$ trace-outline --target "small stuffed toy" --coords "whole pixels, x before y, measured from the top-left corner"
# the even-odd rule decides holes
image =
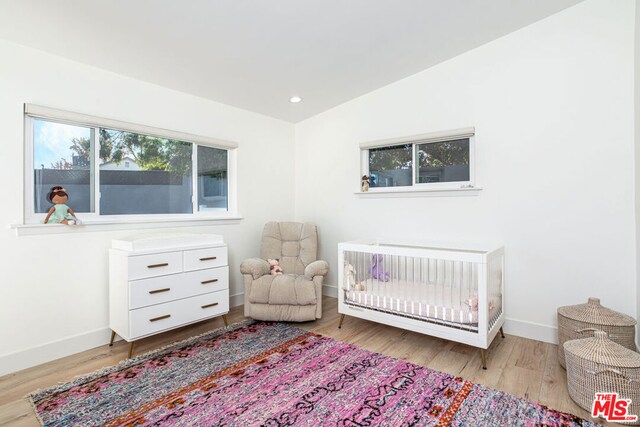
[[[478,310],[478,297],[477,293],[475,293],[472,298],[464,301],[469,307],[472,311],[473,312],[477,312]],[[489,311],[493,310],[493,305],[494,307],[493,301],[492,299],[489,299]]]
[[[270,269],[271,275],[281,275],[283,274],[283,270],[281,266],[279,266],[279,260],[277,259],[269,259],[267,260],[270,266]]]
[[[355,286],[356,276],[355,268],[347,261],[345,260],[343,273],[344,277],[343,279],[344,283],[344,289],[349,290]]]
[[[369,190],[370,185],[369,180],[369,176],[365,175],[363,175],[361,179],[361,191],[366,192]]]
[[[384,270],[384,257],[381,253],[376,255],[373,255],[372,262],[368,270],[372,278],[381,281],[387,282],[390,278],[390,273]]]
[[[50,223],[72,225],[79,224],[79,221],[75,215],[74,211],[70,207],[65,204],[68,200],[68,196],[65,189],[59,185],[52,187],[48,196],[49,201],[54,204],[49,211],[44,221],[45,224]]]

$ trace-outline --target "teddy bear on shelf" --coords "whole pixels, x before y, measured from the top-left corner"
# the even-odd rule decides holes
[[[279,264],[279,260],[277,259],[269,259],[267,260],[270,266],[270,271],[271,275],[281,275],[283,274],[283,270],[281,266]]]

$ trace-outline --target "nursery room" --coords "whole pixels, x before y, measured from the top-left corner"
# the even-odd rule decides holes
[[[637,0],[274,0],[158,1],[0,0],[0,173],[5,203],[0,215],[0,426],[585,426],[640,425],[640,5]]]

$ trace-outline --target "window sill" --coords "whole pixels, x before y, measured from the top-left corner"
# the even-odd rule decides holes
[[[478,196],[483,187],[472,187],[468,188],[452,187],[428,188],[404,187],[389,187],[385,188],[370,188],[368,192],[358,191],[353,193],[365,198],[409,197],[459,197]]]
[[[186,218],[180,218],[170,217],[166,218],[117,219],[98,219],[84,220],[80,217],[82,223],[78,225],[50,224],[37,223],[27,224],[10,224],[9,228],[16,230],[16,235],[20,236],[25,235],[33,235],[56,234],[91,232],[97,231],[136,230],[158,228],[185,227],[193,226],[216,225],[237,224],[244,218],[239,215],[230,215],[228,216],[193,216]]]

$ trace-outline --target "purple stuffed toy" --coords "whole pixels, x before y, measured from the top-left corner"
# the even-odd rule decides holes
[[[373,255],[372,263],[368,270],[369,274],[371,275],[372,279],[378,279],[376,280],[387,282],[390,278],[390,273],[384,271],[384,267],[383,263],[384,259],[382,254]]]

